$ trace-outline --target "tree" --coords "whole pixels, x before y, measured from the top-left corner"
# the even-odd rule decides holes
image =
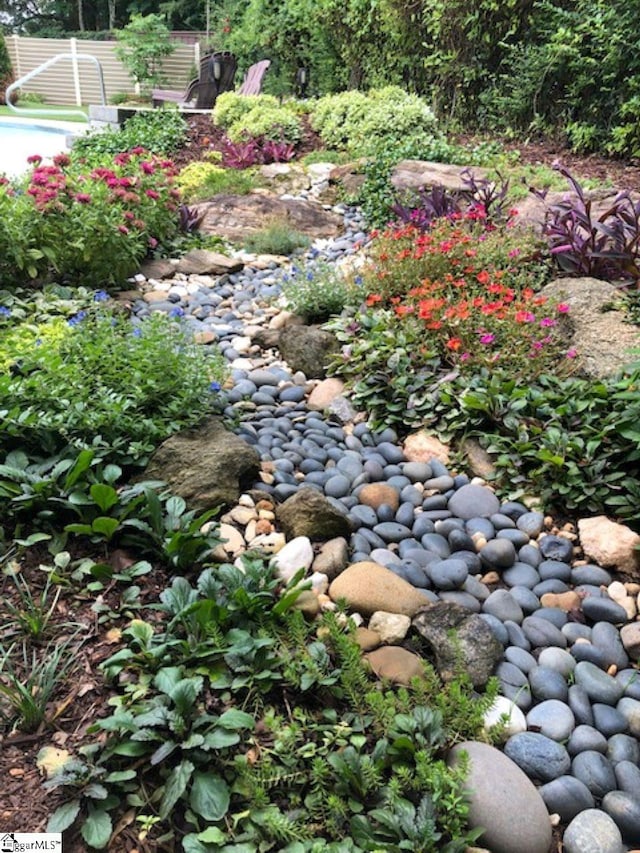
[[[170,40],[170,33],[162,16],[154,14],[144,15],[133,15],[129,23],[123,29],[116,32],[116,37],[119,43],[115,52],[135,82],[143,88],[148,90],[162,82],[160,60],[174,51],[175,47]]]

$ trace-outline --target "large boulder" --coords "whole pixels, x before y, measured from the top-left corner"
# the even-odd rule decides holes
[[[439,674],[446,681],[452,680],[462,670],[466,671],[475,687],[484,687],[503,653],[503,648],[486,621],[463,606],[450,602],[438,602],[428,609],[421,612],[414,618],[413,625],[427,642],[435,658],[435,664]]]
[[[243,241],[247,235],[257,233],[270,221],[284,221],[294,230],[312,238],[331,237],[337,236],[342,225],[342,219],[337,214],[326,210],[318,203],[297,199],[282,199],[266,192],[255,192],[250,194],[241,196],[229,194],[221,194],[196,206],[198,213],[204,215],[199,228],[201,232],[207,234],[214,234],[232,241]]]
[[[348,537],[351,532],[351,525],[347,517],[346,512],[342,513],[318,491],[309,487],[303,487],[277,507],[276,516],[281,525],[288,539],[305,536],[314,541],[324,541],[333,539],[337,537]]]
[[[235,504],[242,493],[257,479],[259,471],[259,457],[255,449],[226,429],[218,418],[212,416],[199,426],[179,433],[166,440],[154,453],[144,473],[144,479],[156,479],[165,481],[174,493],[183,497],[191,507],[204,510],[215,507]]]
[[[315,326],[286,326],[279,334],[278,347],[283,358],[287,363],[292,371],[301,371],[307,378],[320,379],[326,377],[326,366],[332,353],[336,352],[339,347],[337,340],[333,334]]]
[[[640,336],[636,327],[626,321],[623,312],[613,307],[620,298],[620,292],[616,286],[604,281],[588,277],[576,278],[560,278],[553,281],[541,291],[547,298],[569,304],[569,312],[560,315],[560,330],[566,340],[567,348],[576,348],[579,368],[588,377],[599,379],[614,375],[633,360],[629,350],[638,346]]]

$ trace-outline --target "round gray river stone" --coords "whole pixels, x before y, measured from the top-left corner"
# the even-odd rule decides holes
[[[499,511],[500,503],[494,492],[483,486],[470,484],[463,486],[452,495],[449,501],[449,509],[456,517],[464,519],[470,519],[475,517],[488,518]]]
[[[495,674],[500,681],[501,693],[507,698],[514,702],[521,710],[526,711],[531,707],[531,693],[528,680],[524,673],[515,665],[504,660],[496,667]]]
[[[621,698],[616,707],[616,709],[626,720],[630,733],[636,737],[640,737],[640,700],[625,696]]]
[[[510,758],[532,779],[537,779],[544,783],[568,773],[571,766],[571,760],[564,746],[541,734],[533,732],[521,732],[509,738],[504,748],[506,755]]]
[[[428,568],[428,574],[436,589],[441,590],[455,590],[461,588],[468,576],[467,566],[463,561],[452,558],[432,563]]]
[[[568,823],[578,814],[583,811],[594,807],[594,797],[583,782],[570,775],[564,775],[547,783],[539,788],[539,792],[543,799],[550,814],[558,814],[564,823]]]
[[[539,599],[532,590],[524,586],[520,586],[516,585],[511,587],[509,591],[513,597],[522,609],[524,614],[530,615],[537,611],[540,607],[540,603]]]
[[[607,792],[617,789],[617,784],[613,766],[609,760],[602,753],[592,750],[586,750],[576,755],[571,762],[571,774],[585,783],[596,799],[602,799]]]
[[[554,699],[562,702],[566,702],[568,698],[568,687],[564,676],[555,670],[545,666],[538,665],[529,671],[529,680],[533,696],[539,700],[550,700]]]
[[[584,688],[577,684],[573,684],[569,687],[568,696],[568,702],[569,706],[573,712],[577,723],[592,726],[594,722],[590,699]]]
[[[514,839],[517,839],[518,853],[548,853],[551,842],[551,827],[546,807],[537,789],[517,765],[495,747],[479,742],[463,742],[453,748],[449,754],[448,763],[453,766],[465,752],[469,759],[469,771],[465,784],[469,793],[469,824],[471,828],[484,827],[478,843],[490,849],[494,853],[514,853]]]
[[[556,646],[562,648],[566,648],[567,644],[567,640],[560,629],[547,620],[536,616],[527,616],[522,623],[522,629],[525,635],[534,648],[539,647]]]
[[[522,609],[513,596],[509,591],[502,589],[496,589],[484,602],[482,608],[483,612],[491,614],[502,621],[512,620],[520,625],[524,617]]]
[[[407,527],[394,521],[387,521],[376,525],[373,529],[375,533],[379,536],[386,542],[398,543],[404,539],[412,537],[411,530]]]
[[[589,564],[581,566],[578,566],[572,569],[571,577],[572,585],[577,586],[584,584],[592,585],[596,587],[607,586],[612,582],[612,576],[607,570],[599,566]]]
[[[513,566],[516,559],[516,550],[513,543],[505,539],[492,539],[485,544],[481,549],[479,553],[483,564],[489,568],[502,569],[507,569]]]
[[[504,653],[505,660],[519,668],[524,674],[528,675],[537,665],[536,658],[527,651],[516,646],[509,646]]]
[[[601,621],[616,624],[626,623],[627,619],[627,615],[625,609],[616,602],[611,599],[604,597],[587,596],[582,603],[582,610],[585,616],[592,621],[597,622]]]
[[[614,771],[618,788],[621,790],[627,791],[637,797],[640,788],[640,767],[636,764],[630,761],[622,761],[615,765]]]
[[[625,841],[634,845],[640,844],[640,795],[634,796],[624,791],[611,791],[605,795],[602,801],[602,809],[613,819],[620,830]]]
[[[571,710],[565,703],[555,699],[551,699],[542,702],[532,708],[526,716],[527,727],[558,742],[565,741],[571,734],[575,727],[575,719]]]
[[[615,766],[617,764],[623,761],[630,761],[637,765],[640,764],[640,745],[636,737],[623,733],[618,733],[611,736],[608,740],[606,752],[607,756]]]
[[[604,812],[596,809],[588,809],[579,813],[570,823],[566,829],[563,838],[563,845],[564,853],[623,853],[622,837],[619,829],[613,819]]]
[[[581,661],[576,666],[574,673],[575,683],[583,688],[592,702],[600,702],[611,705],[615,705],[623,695],[624,687],[614,678],[589,661]]]
[[[607,754],[607,740],[605,736],[593,726],[581,724],[576,727],[572,733],[567,744],[567,750],[572,757],[584,751],[591,750],[599,752],[603,754]]]
[[[518,529],[527,533],[529,537],[536,539],[539,535],[544,524],[544,517],[542,513],[536,512],[527,512],[517,517],[516,524]]]
[[[622,643],[619,630],[612,624],[608,622],[598,622],[592,626],[591,642],[604,651],[607,666],[614,664],[618,670],[623,670],[629,663],[629,659]]]
[[[572,655],[566,650],[555,647],[547,647],[542,650],[538,658],[538,663],[542,666],[556,671],[566,678],[572,673],[576,666],[576,662]]]
[[[594,726],[607,737],[620,733],[624,733],[628,731],[628,723],[626,719],[617,709],[606,704],[593,702],[592,705],[592,710],[594,717]]]
[[[529,564],[518,561],[502,573],[502,579],[509,587],[521,586],[532,590],[540,581],[539,575],[536,569]]]

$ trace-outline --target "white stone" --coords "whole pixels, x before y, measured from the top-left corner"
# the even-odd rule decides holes
[[[245,526],[251,521],[257,518],[256,508],[246,507],[238,505],[238,506],[232,508],[227,515],[229,516],[231,520],[238,524]]]
[[[286,540],[284,534],[277,532],[272,533],[259,535],[248,542],[250,549],[258,549],[270,554],[277,554],[285,545]]]
[[[319,593],[326,593],[329,586],[329,579],[326,574],[319,572],[312,572],[310,579],[312,589]]]
[[[251,346],[251,338],[248,336],[237,336],[232,338],[231,345],[238,353],[243,354],[247,354]]]
[[[496,725],[504,724],[505,739],[519,733],[523,732],[527,730],[527,724],[525,716],[521,709],[511,700],[498,694],[493,704],[484,715],[484,729],[488,732]]]
[[[308,537],[300,536],[289,541],[277,554],[271,561],[278,577],[285,582],[289,582],[298,571],[303,568],[307,571],[311,567],[314,556],[312,545]]]
[[[382,643],[389,644],[398,644],[405,638],[411,625],[411,618],[405,615],[380,611],[376,611],[371,616],[368,626],[369,630],[376,631],[380,636]]]
[[[220,537],[223,541],[212,550],[212,555],[215,560],[225,561],[230,558],[234,558],[246,550],[246,544],[243,536],[237,528],[228,524],[220,523],[219,533]]]
[[[238,500],[238,505],[245,507],[255,507],[255,502],[251,496],[247,494],[242,494]]]

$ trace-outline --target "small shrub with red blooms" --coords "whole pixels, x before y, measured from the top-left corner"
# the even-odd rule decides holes
[[[55,280],[75,283],[85,280],[93,285],[121,283],[132,274],[148,252],[175,235],[178,228],[179,193],[173,186],[175,170],[171,161],[151,155],[142,148],[105,158],[104,165],[88,165],[81,159],[59,154],[49,166],[38,156],[29,158],[33,169],[18,182],[0,185],[0,240],[4,248],[0,263],[0,278],[5,283]]]

